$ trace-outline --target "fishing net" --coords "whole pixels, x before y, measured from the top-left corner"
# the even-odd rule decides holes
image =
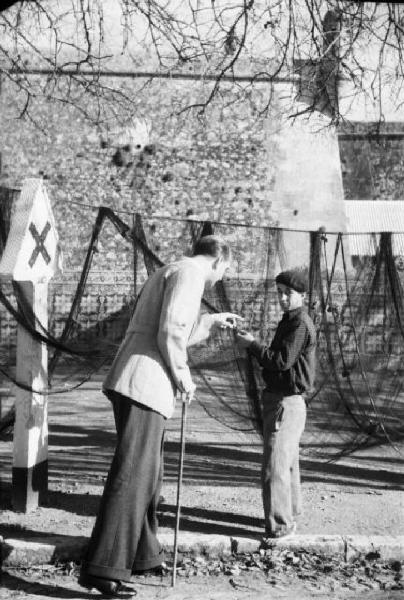
[[[402,234],[381,233],[348,235],[290,231],[282,229],[156,217],[79,206],[77,214],[81,224],[81,235],[74,256],[64,256],[68,270],[49,287],[49,322],[46,328],[36,323],[19,286],[2,283],[0,295],[2,389],[20,384],[15,377],[16,332],[18,323],[48,345],[49,396],[75,389],[95,374],[103,376],[112,361],[134,309],[139,288],[154,269],[192,251],[195,241],[202,235],[214,233],[226,239],[232,245],[234,262],[231,273],[204,296],[202,311],[232,311],[244,317],[243,327],[264,343],[269,343],[281,316],[274,281],[279,270],[295,262],[306,273],[310,286],[306,306],[315,323],[318,340],[316,389],[307,397],[308,419],[302,445],[303,452],[330,459],[369,443],[394,443],[404,437],[402,369],[401,358],[404,348],[404,328],[402,274]],[[261,430],[261,411],[260,394],[263,384],[258,364],[247,352],[239,349],[231,332],[224,331],[189,350],[189,359],[197,386],[197,400],[209,416],[231,430],[257,441]],[[12,412],[0,422],[3,431],[12,424]],[[3,210],[1,219],[7,231],[7,216]]]

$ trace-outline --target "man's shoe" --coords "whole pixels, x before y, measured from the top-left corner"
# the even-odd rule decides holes
[[[122,585],[120,581],[112,580],[88,574],[82,574],[79,578],[78,583],[83,587],[90,589],[95,588],[102,594],[106,597],[113,598],[122,597],[120,593],[129,591],[133,596],[136,592],[131,588],[129,589]]]
[[[161,576],[165,575],[168,571],[169,570],[167,564],[164,562],[160,563],[162,564],[156,566],[149,569],[132,571],[132,576],[147,575]]]

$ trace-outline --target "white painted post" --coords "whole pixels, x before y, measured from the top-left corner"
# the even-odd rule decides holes
[[[45,344],[34,339],[24,327],[18,324],[16,380],[35,391],[29,391],[17,386],[15,390],[16,419],[14,428],[12,505],[15,511],[26,512],[34,510],[43,499],[47,491],[48,471],[48,440],[47,395],[39,393],[47,388],[47,348]],[[55,223],[49,199],[41,179],[27,179],[13,208],[10,231],[5,249],[0,264],[0,278],[11,278],[18,283],[33,317],[33,326],[41,332],[48,327],[48,283],[54,274],[61,269],[61,255]]]

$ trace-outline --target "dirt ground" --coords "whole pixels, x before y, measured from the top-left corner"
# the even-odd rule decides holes
[[[31,514],[15,514],[11,509],[11,481],[12,439],[0,442],[1,494],[0,507],[0,529],[5,537],[50,535],[89,536],[114,447],[115,431],[110,404],[100,391],[100,376],[75,391],[49,397],[49,491],[47,501]],[[230,429],[208,415],[196,401],[188,409],[181,530],[246,537],[259,536],[263,530],[260,484],[261,445],[259,438]],[[303,439],[301,465],[304,512],[298,523],[298,533],[337,534],[404,535],[404,445],[394,448],[389,444],[358,450],[353,454],[337,461],[327,462],[308,452]],[[165,479],[160,524],[163,530],[172,528],[174,521],[177,469],[179,449],[180,409],[178,405],[175,417],[167,423],[165,442]]]
[[[175,587],[172,586],[172,577],[169,568],[163,576],[144,575],[134,578],[132,589],[124,594],[124,598],[136,597],[140,600],[223,600],[227,599],[262,600],[326,600],[331,596],[337,600],[346,600],[355,598],[359,600],[400,600],[404,591],[402,563],[383,564],[372,559],[361,558],[353,563],[342,563],[333,558],[285,551],[267,551],[266,553],[232,556],[222,560],[197,557],[180,556]],[[8,569],[3,573],[0,599],[19,598],[26,600],[46,598],[72,599],[83,600],[99,596],[96,591],[92,592],[80,587],[77,582],[78,566],[69,563],[26,569]]]
[[[100,380],[94,380],[74,392],[51,397],[49,407],[49,490],[46,502],[29,515],[11,511],[11,479],[12,439],[0,443],[1,492],[0,505],[0,534],[6,537],[36,538],[64,535],[83,539],[90,535],[114,446],[115,435],[112,412],[109,403],[100,392]],[[352,565],[340,564],[331,558],[327,564],[314,557],[292,554],[280,556],[267,563],[259,556],[232,558],[230,563],[196,562],[183,557],[178,574],[176,587],[172,590],[169,572],[164,578],[149,577],[138,578],[134,586],[139,600],[223,600],[228,599],[325,600],[331,596],[339,600],[396,600],[403,598],[402,565],[371,564],[365,561]],[[261,447],[259,439],[230,429],[210,417],[196,401],[188,410],[181,531],[221,534],[238,537],[261,537],[263,526],[260,486],[260,467]],[[388,445],[359,450],[342,460],[326,462],[307,450],[304,443],[301,463],[304,510],[298,524],[298,533],[404,535],[403,472],[404,455],[403,447],[395,449]],[[78,565],[66,564],[3,571],[0,589],[0,599],[40,600],[46,598],[86,600],[97,597],[97,593],[84,590],[77,583]],[[165,441],[165,481],[160,516],[161,531],[172,531],[174,523],[180,423],[180,406],[168,425]]]

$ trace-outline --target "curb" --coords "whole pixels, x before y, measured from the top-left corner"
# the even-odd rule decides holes
[[[363,557],[373,560],[379,559],[387,562],[404,560],[404,536],[368,536],[356,535],[350,536],[328,535],[294,535],[286,538],[275,540],[271,549],[276,550],[302,551],[332,556],[348,562]],[[43,564],[49,564],[59,561],[80,562],[89,539],[85,537],[71,539],[66,536],[52,536],[42,538],[41,542],[31,539],[0,539],[0,554],[3,566],[24,567]],[[246,538],[234,538],[218,535],[206,535],[183,532],[179,537],[178,552],[195,556],[214,557],[229,555],[233,553],[252,553],[259,552],[260,539]],[[158,537],[166,553],[173,553],[173,532],[164,532]]]

